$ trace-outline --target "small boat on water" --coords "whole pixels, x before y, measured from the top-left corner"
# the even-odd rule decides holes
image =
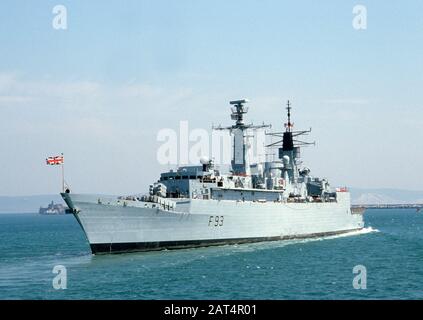
[[[49,207],[40,207],[39,212],[39,214],[44,215],[61,215],[66,213],[66,208],[64,205],[60,204],[56,204],[52,201],[48,206]]]

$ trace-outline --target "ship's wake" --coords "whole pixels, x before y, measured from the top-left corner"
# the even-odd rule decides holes
[[[372,227],[368,227],[360,230],[353,231],[344,233],[342,234],[331,236],[330,236],[319,238],[317,239],[334,239],[338,238],[354,236],[380,232],[378,229],[373,229]]]
[[[270,249],[292,245],[300,244],[304,244],[312,242],[316,242],[320,241],[338,239],[340,238],[357,236],[380,232],[379,230],[371,227],[367,227],[360,230],[358,230],[336,235],[319,237],[314,238],[300,239],[284,240],[265,242],[261,242],[249,244],[242,244],[234,246],[235,250],[239,252],[245,251],[245,252],[258,250],[263,249]],[[230,247],[229,246],[224,247]]]

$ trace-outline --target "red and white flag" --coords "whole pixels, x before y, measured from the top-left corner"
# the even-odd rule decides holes
[[[46,164],[49,165],[60,165],[64,163],[64,157],[62,154],[61,156],[49,157],[46,160]]]

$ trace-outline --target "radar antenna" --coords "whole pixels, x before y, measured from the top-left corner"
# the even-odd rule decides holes
[[[238,100],[230,101],[230,105],[232,105],[231,110],[231,119],[237,122],[233,125],[228,127],[222,127],[221,125],[212,127],[213,130],[228,130],[232,131],[234,129],[239,129],[243,130],[250,129],[255,129],[268,128],[272,127],[263,123],[262,125],[245,124],[244,119],[244,115],[248,112],[248,108],[244,105],[250,101],[247,99]]]
[[[231,109],[231,119],[235,121],[234,125],[226,127],[219,126],[217,127],[213,127],[214,130],[228,130],[233,136],[233,158],[231,163],[232,167],[232,172],[237,175],[250,175],[250,160],[248,154],[249,145],[248,140],[254,136],[247,133],[251,130],[253,131],[258,129],[271,127],[270,125],[266,125],[263,123],[262,125],[244,124],[244,115],[248,112],[248,108],[244,105],[249,102],[246,98],[241,100],[230,101]]]
[[[244,121],[243,116],[248,112],[248,108],[243,105],[249,102],[246,98],[242,100],[230,101],[230,104],[234,106],[230,109],[232,110],[231,119],[236,121],[236,125],[238,126],[242,126],[244,125]]]

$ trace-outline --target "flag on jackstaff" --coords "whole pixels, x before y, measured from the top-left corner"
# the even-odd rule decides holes
[[[61,156],[49,157],[46,160],[46,164],[49,165],[60,165],[64,163],[64,157],[62,154]]]

